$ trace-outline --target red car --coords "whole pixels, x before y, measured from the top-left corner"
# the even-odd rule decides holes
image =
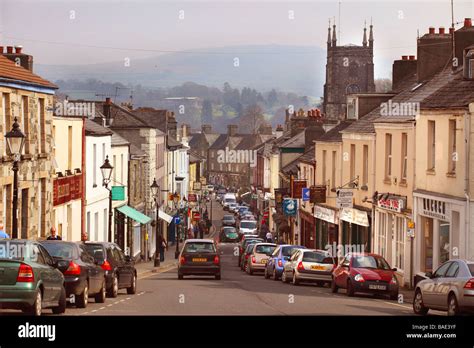
[[[389,295],[391,300],[396,300],[398,297],[399,285],[395,275],[396,269],[392,269],[384,258],[379,255],[368,253],[353,253],[346,256],[333,272],[332,279],[332,292],[336,293],[340,287],[347,290],[347,296],[353,296],[357,292],[361,293],[384,294]]]

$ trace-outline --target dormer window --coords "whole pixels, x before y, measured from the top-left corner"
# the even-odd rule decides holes
[[[463,74],[465,79],[472,80],[474,79],[474,48],[470,48],[465,51],[464,65],[463,70],[464,68],[464,72]]]

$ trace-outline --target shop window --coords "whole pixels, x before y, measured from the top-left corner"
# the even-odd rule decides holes
[[[439,263],[441,264],[450,259],[450,226],[448,222],[441,221],[439,227]]]
[[[395,242],[395,262],[394,267],[396,267],[400,269],[403,269],[404,251],[404,244],[405,226],[404,222],[405,222],[404,218],[400,217],[396,217],[396,221]]]
[[[433,219],[424,217],[422,219],[423,241],[423,246],[422,253],[423,255],[422,260],[424,260],[424,272],[429,272],[433,271]]]
[[[378,251],[381,256],[385,257],[386,255],[386,249],[387,229],[387,215],[384,213],[379,213],[379,224],[378,245]]]

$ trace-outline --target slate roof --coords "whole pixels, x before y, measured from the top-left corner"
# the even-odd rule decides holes
[[[166,133],[166,116],[167,110],[161,109],[157,109],[146,107],[143,107],[132,110],[133,114],[141,120],[147,124],[158,130],[163,134]]]
[[[453,79],[422,102],[420,107],[424,109],[466,108],[469,104],[474,102],[474,80],[465,80],[463,77],[463,72],[461,68],[454,74]]]
[[[340,123],[320,137],[317,141],[328,142],[342,142],[342,135],[340,132],[349,126],[355,121],[351,120],[345,120],[340,122]]]
[[[29,85],[33,85],[55,89],[58,89],[58,86],[47,80],[16,64],[12,61],[5,57],[0,54],[0,79],[4,79],[22,83]]]
[[[200,162],[206,159],[205,157],[200,155],[197,153],[193,151],[188,151],[189,157],[189,161],[192,162]]]
[[[108,128],[104,127],[97,123],[89,119],[86,119],[85,124],[85,132],[87,136],[106,136],[111,135],[114,133]]]
[[[111,118],[113,118],[112,128],[155,128],[137,116],[131,111],[123,107],[113,103],[111,105]],[[104,102],[96,102],[96,109],[100,110],[100,112],[103,112],[103,108]]]
[[[117,133],[115,132],[112,133],[111,144],[113,146],[123,146],[130,145],[130,142],[125,139]]]
[[[281,172],[285,175],[289,175],[290,171],[294,173],[297,173],[298,169],[298,164],[303,161],[304,162],[314,164],[315,162],[315,148],[313,145],[300,156],[291,162],[286,165],[286,166],[282,167]]]
[[[305,132],[303,131],[288,139],[282,142],[279,146],[279,147],[288,148],[304,148],[305,146]]]

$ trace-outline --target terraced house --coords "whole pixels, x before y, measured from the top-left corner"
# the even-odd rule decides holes
[[[18,234],[10,237],[19,238],[44,238],[51,227],[51,217],[53,206],[53,187],[52,174],[54,170],[52,163],[52,122],[53,96],[57,87],[52,83],[33,73],[33,57],[23,53],[21,47],[8,47],[6,52],[0,46],[0,198],[0,222],[4,224],[6,233],[12,234],[14,186],[13,165],[13,157],[8,153],[5,134],[11,130],[16,119],[25,136],[24,145],[19,162],[18,177],[18,203],[17,207],[18,227]]]

